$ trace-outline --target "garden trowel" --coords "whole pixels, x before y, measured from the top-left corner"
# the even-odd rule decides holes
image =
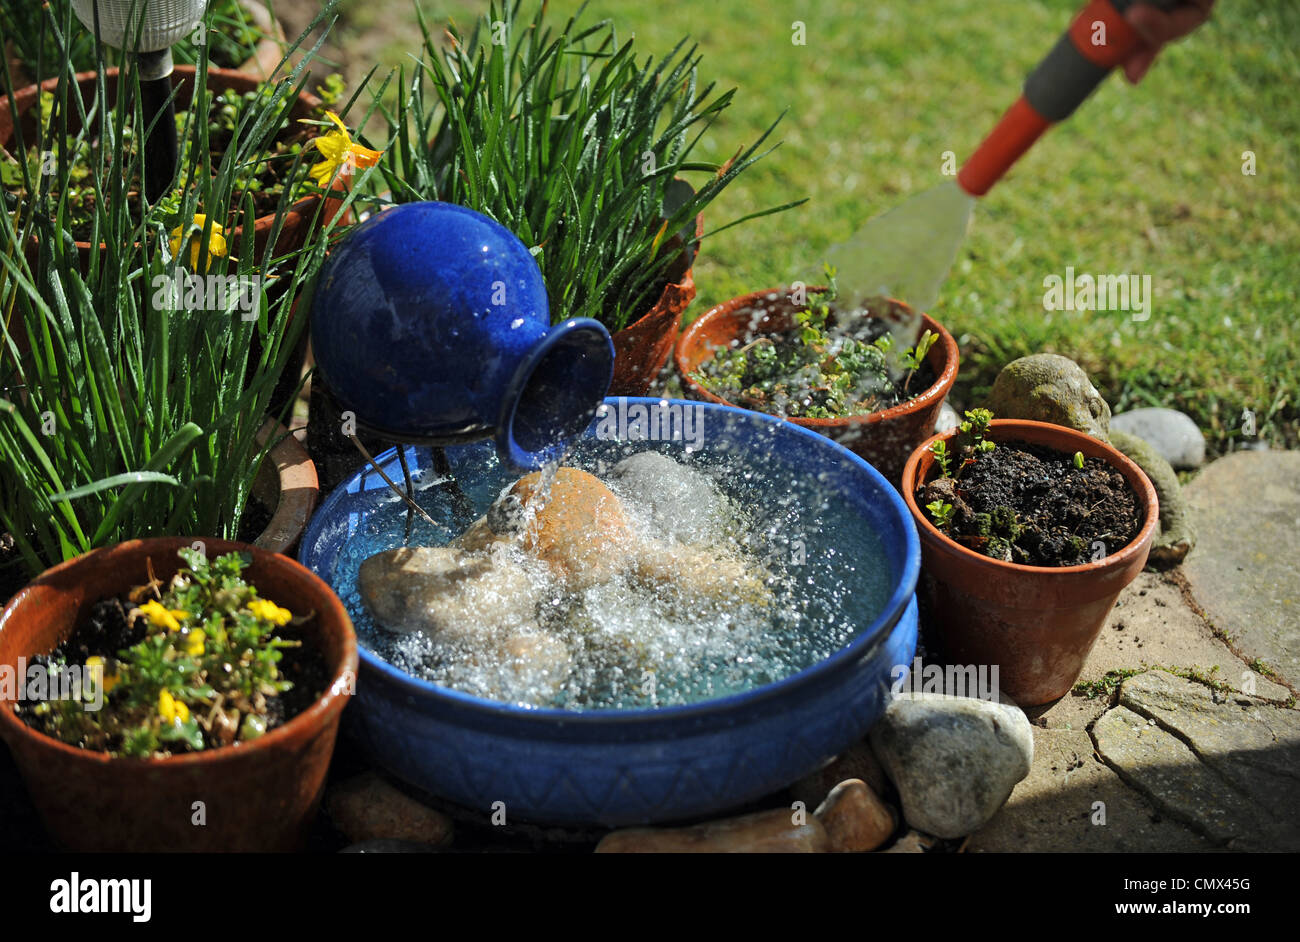
[[[984,195],[1051,125],[1068,118],[1113,69],[1143,47],[1143,40],[1122,15],[1136,0],[1091,0],[1027,79],[1021,95],[952,180],[921,193],[869,221],[850,240],[831,249],[826,260],[837,269],[837,286],[842,308],[862,307],[867,299],[884,296],[906,301],[914,313],[928,310],[937,299],[968,228],[976,199]],[[919,327],[919,312],[892,328],[903,346],[910,346]],[[1179,5],[1180,0],[1145,0],[1165,10]]]

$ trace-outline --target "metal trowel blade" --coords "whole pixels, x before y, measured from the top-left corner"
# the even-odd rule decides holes
[[[913,316],[891,328],[896,340],[910,347],[919,329],[920,315],[934,304],[953,264],[971,221],[975,199],[953,181],[949,181],[916,195],[870,220],[846,242],[831,248],[826,261],[836,268],[837,309],[845,312],[864,307],[869,298],[889,297],[903,302],[911,308]]]

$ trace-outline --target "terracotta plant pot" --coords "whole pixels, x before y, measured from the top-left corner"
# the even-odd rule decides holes
[[[906,458],[919,443],[931,435],[940,408],[957,375],[959,360],[957,345],[947,330],[927,315],[922,315],[922,330],[929,329],[939,337],[925,358],[938,379],[919,395],[899,405],[862,416],[828,419],[792,417],[789,421],[832,438],[875,466],[892,484],[898,484]],[[719,349],[737,347],[759,335],[784,333],[795,329],[793,314],[801,308],[792,301],[786,288],[776,288],[741,296],[714,307],[690,324],[679,338],[674,353],[676,367],[686,388],[696,397],[721,404],[736,405],[703,388],[691,375]],[[811,294],[825,289],[809,288]]]
[[[665,366],[679,334],[682,315],[696,295],[692,264],[698,257],[698,241],[694,249],[684,256],[684,272],[666,285],[657,303],[645,314],[624,328],[612,334],[616,354],[613,378],[608,392],[609,396],[645,396]],[[703,213],[696,217],[696,239],[702,238],[704,224]]]
[[[930,627],[936,628],[946,662],[961,665],[999,665],[999,688],[1023,707],[1049,703],[1069,693],[1120,592],[1145,566],[1159,515],[1155,489],[1140,468],[1112,446],[1072,429],[1041,422],[994,419],[987,437],[996,442],[1023,442],[1046,446],[1068,455],[1078,452],[1102,459],[1122,474],[1137,496],[1143,515],[1143,524],[1135,540],[1100,560],[1070,567],[1029,566],[992,559],[956,543],[940,532],[917,504],[916,488],[930,479],[935,460],[928,449],[935,440],[952,441],[957,430],[934,436],[912,453],[903,472],[901,491],[917,526],[922,548],[922,589],[929,603]]]
[[[294,253],[306,243],[310,229],[320,209],[318,224],[324,226],[338,214],[343,199],[324,199],[324,208],[319,207],[323,198],[312,195],[297,201],[286,210],[274,250],[276,256]],[[24,142],[29,146],[35,141],[37,132],[35,107],[42,91],[55,91],[59,78],[52,78],[38,85],[27,86],[13,95]],[[207,87],[214,92],[233,90],[241,94],[258,88],[262,84],[258,78],[233,70],[212,68],[208,70]],[[172,76],[176,88],[175,105],[178,111],[188,107],[193,99],[195,67],[177,65]],[[15,144],[15,129],[8,99],[0,99],[0,146],[13,152]],[[275,223],[275,214],[255,219],[254,240],[256,254],[260,257],[265,249]],[[310,115],[323,104],[317,97],[302,91],[289,116],[290,123]],[[91,106],[96,92],[96,72],[83,72],[76,78],[87,111]],[[110,105],[116,100],[119,70],[113,67],[105,72],[105,86]],[[84,267],[88,266],[92,245],[87,242],[76,242]],[[243,229],[238,225],[226,233],[228,244],[238,246]],[[77,132],[75,109],[69,116],[69,133]]]
[[[298,612],[316,611],[317,617],[308,628],[308,642],[321,646],[331,680],[323,697],[284,725],[247,744],[160,759],[113,758],[104,753],[75,748],[33,730],[15,715],[8,690],[0,701],[0,736],[7,742],[33,801],[54,841],[76,851],[286,851],[300,847],[313,821],[335,742],[340,715],[349,698],[357,668],[357,647],[351,623],[340,601],[325,583],[292,559],[237,543],[208,539],[205,548],[210,557],[237,550],[252,554],[252,564],[244,573],[263,596]],[[47,652],[72,633],[96,600],[119,594],[145,579],[147,559],[160,579],[169,580],[180,564],[176,549],[192,544],[190,537],[128,541],[55,566],[17,594],[0,615],[0,664],[15,670],[19,659]],[[206,824],[194,824],[200,801]]]
[[[274,512],[263,532],[252,542],[254,546],[272,553],[291,554],[296,548],[314,509],[319,493],[317,472],[310,456],[300,442],[281,425],[269,418],[257,436],[260,445],[270,437],[281,439],[271,450],[254,480],[253,496]]]

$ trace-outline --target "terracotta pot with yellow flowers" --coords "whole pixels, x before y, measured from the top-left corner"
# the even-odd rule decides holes
[[[212,539],[166,538],[128,541],[55,566],[20,592],[0,614],[0,728],[50,836],[64,848],[86,851],[230,851],[291,850],[301,846],[313,823],[343,709],[352,692],[357,665],[356,639],[342,603],[322,581],[292,559],[241,544]]]

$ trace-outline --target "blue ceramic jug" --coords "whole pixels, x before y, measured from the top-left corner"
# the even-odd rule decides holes
[[[606,327],[591,318],[572,319],[551,327],[546,290],[537,263],[519,239],[488,217],[457,205],[432,201],[404,204],[375,215],[346,236],[323,265],[311,306],[311,339],[316,363],[342,408],[354,412],[359,423],[389,440],[445,444],[494,437],[501,461],[520,469],[533,469],[558,456],[567,442],[587,428],[612,379],[614,348]]]

